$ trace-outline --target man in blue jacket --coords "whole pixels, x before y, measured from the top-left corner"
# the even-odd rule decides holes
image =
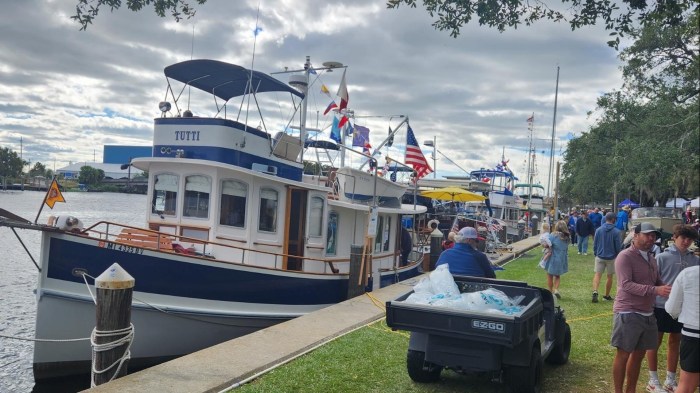
[[[588,255],[588,239],[590,235],[594,235],[595,229],[591,221],[588,216],[588,211],[583,211],[581,217],[576,221],[575,225],[575,229],[577,237],[578,249],[578,254]]]
[[[441,253],[436,264],[436,267],[446,263],[451,274],[456,275],[463,275],[492,278],[496,278],[495,274],[488,259],[485,254],[476,249],[478,238],[476,229],[472,227],[463,227],[455,236],[455,245],[451,248],[446,250]]]
[[[622,232],[615,226],[616,216],[614,213],[610,212],[605,215],[605,223],[595,231],[594,238],[594,251],[595,259],[592,300],[593,304],[598,302],[598,288],[603,272],[607,272],[607,278],[604,299],[610,301],[614,299],[610,296],[612,284],[612,278],[615,272],[614,262],[618,254],[622,249]]]

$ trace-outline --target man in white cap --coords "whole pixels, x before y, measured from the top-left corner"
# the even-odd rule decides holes
[[[614,393],[635,392],[642,361],[647,350],[656,348],[658,336],[656,320],[653,312],[656,296],[668,297],[672,287],[662,282],[657,263],[651,251],[653,245],[660,233],[651,223],[645,222],[634,226],[634,236],[630,247],[620,252],[615,260],[615,270],[618,289],[613,308],[613,326],[610,344],[617,349],[613,363]],[[623,390],[625,379],[627,379],[627,388]]]
[[[472,227],[463,227],[455,236],[455,246],[442,252],[436,264],[436,267],[447,263],[450,273],[460,275],[476,276],[480,277],[497,278],[486,255],[476,249],[478,238],[476,229]]]

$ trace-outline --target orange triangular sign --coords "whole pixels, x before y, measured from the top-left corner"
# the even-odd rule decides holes
[[[47,192],[45,203],[52,209],[56,202],[66,202],[58,186],[56,179],[54,178]]]

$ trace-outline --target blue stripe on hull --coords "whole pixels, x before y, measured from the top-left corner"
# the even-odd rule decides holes
[[[347,296],[347,279],[312,279],[252,272],[184,262],[142,254],[127,253],[108,248],[69,241],[51,237],[47,277],[54,279],[82,283],[83,279],[72,274],[75,268],[84,269],[95,278],[116,262],[135,278],[135,290],[148,293],[220,301],[271,304],[298,305],[332,304],[345,300]]]
[[[274,160],[243,152],[239,150],[220,147],[194,146],[178,146],[154,145],[153,154],[154,157],[172,157],[176,149],[184,149],[186,158],[214,161],[241,167],[252,170],[253,163],[269,166],[273,166],[277,168],[277,176],[287,179],[298,181],[302,180],[303,169]],[[170,149],[170,154],[160,152],[162,147]]]
[[[420,274],[419,267],[421,265],[415,265],[413,268],[405,271],[403,271],[397,274],[382,274],[380,280],[380,287],[385,287],[414,277]]]

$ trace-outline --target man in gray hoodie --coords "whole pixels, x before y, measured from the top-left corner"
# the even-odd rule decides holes
[[[603,272],[607,272],[607,278],[604,299],[610,301],[614,299],[609,295],[612,287],[612,278],[615,272],[614,262],[618,254],[622,249],[622,232],[615,225],[616,217],[614,213],[610,212],[605,215],[605,223],[597,229],[594,234],[594,251],[595,259],[592,300],[593,304],[598,302],[598,288]]]
[[[658,344],[655,349],[647,350],[646,355],[650,378],[646,390],[650,392],[674,392],[676,387],[676,374],[679,357],[682,324],[666,312],[665,305],[668,298],[657,296],[655,301],[654,312],[657,321],[658,337]],[[700,264],[700,259],[688,249],[698,237],[697,233],[690,225],[676,224],[673,229],[673,244],[656,257],[659,273],[665,283],[673,284],[677,276],[684,268]],[[663,340],[665,333],[668,333],[667,352],[667,360],[666,364],[667,370],[665,381],[662,386],[657,371],[658,361],[658,350]]]

